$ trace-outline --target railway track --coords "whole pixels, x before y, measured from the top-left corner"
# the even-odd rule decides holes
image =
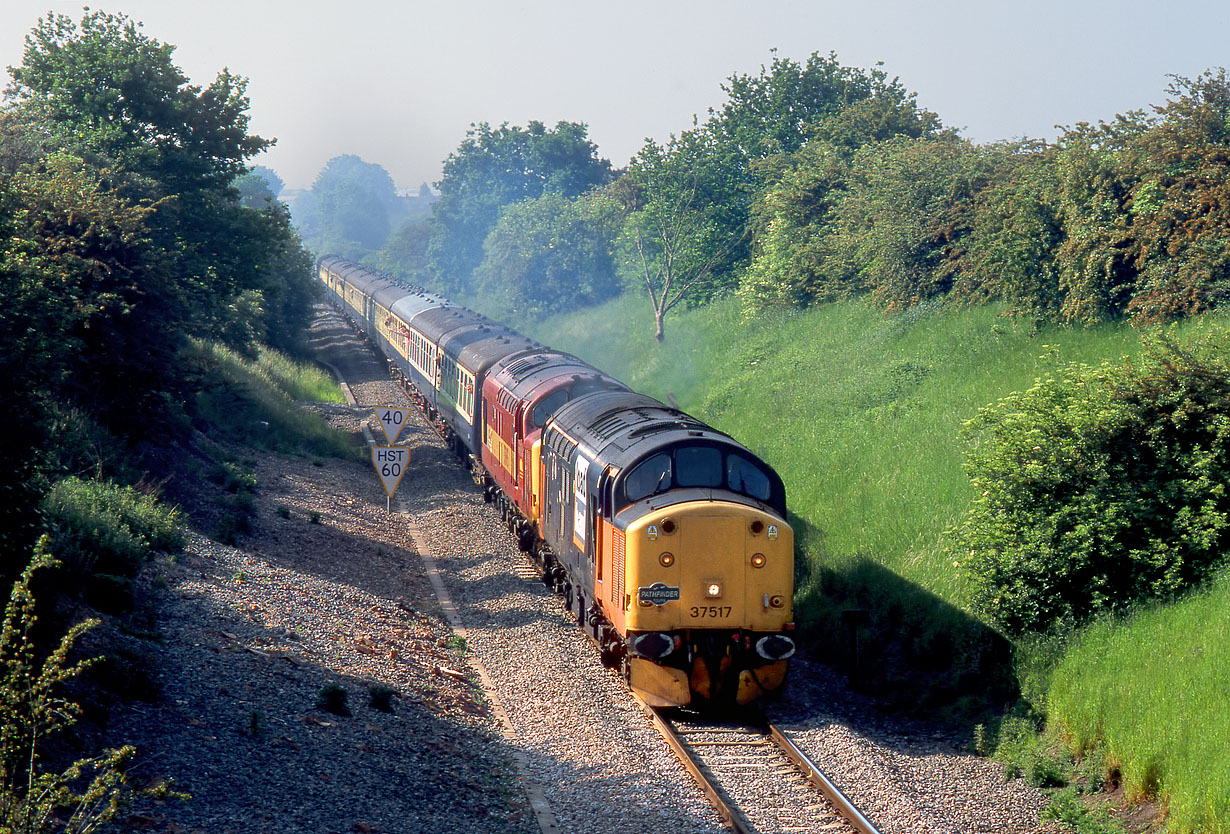
[[[786,834],[796,832],[879,834],[878,830],[850,801],[783,733],[767,722],[756,720],[724,721],[684,712],[659,710],[639,702],[656,727],[728,823],[739,834]]]

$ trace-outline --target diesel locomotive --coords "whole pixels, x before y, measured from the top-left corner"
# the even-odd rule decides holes
[[[742,444],[683,412],[636,392],[579,358],[549,348],[442,297],[337,257],[320,258],[316,270],[329,295],[390,360],[394,375],[470,469],[475,480],[579,623],[595,640],[605,663],[620,670],[632,688],[654,706],[747,704],[782,687],[795,645],[793,634],[793,532],[785,519],[785,490],[778,474]]]

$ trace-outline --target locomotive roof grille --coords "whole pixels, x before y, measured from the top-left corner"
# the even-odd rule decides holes
[[[515,376],[534,369],[547,363],[547,357],[542,355],[529,355],[531,356],[522,357],[510,363],[506,367],[506,371],[510,374]]]
[[[637,427],[627,434],[629,438],[636,438],[660,432],[675,430],[688,430],[689,434],[696,436],[703,436],[703,432],[697,430],[698,424],[692,421],[676,420],[659,422]]]

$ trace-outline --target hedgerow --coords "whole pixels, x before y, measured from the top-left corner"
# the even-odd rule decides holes
[[[1230,542],[1230,372],[1226,337],[1195,339],[1183,346],[1163,333],[1149,337],[1139,359],[1094,367],[1073,364],[1038,379],[1032,389],[1006,397],[982,410],[965,428],[970,446],[966,464],[976,496],[962,523],[949,533],[954,563],[974,577],[974,605],[991,621],[1010,634],[1066,630],[1104,611],[1121,611],[1142,600],[1172,598],[1207,579],[1225,563]]]

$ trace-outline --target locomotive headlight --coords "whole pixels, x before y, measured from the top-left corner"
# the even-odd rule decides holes
[[[722,594],[722,584],[715,582],[708,584],[706,588],[706,596],[709,598],[720,598]]]
[[[767,561],[765,555],[761,553],[755,553],[751,558],[751,565],[755,568],[763,568],[766,564]]]
[[[659,557],[659,561],[662,566],[668,568],[674,564],[675,558],[671,552],[664,552]]]

